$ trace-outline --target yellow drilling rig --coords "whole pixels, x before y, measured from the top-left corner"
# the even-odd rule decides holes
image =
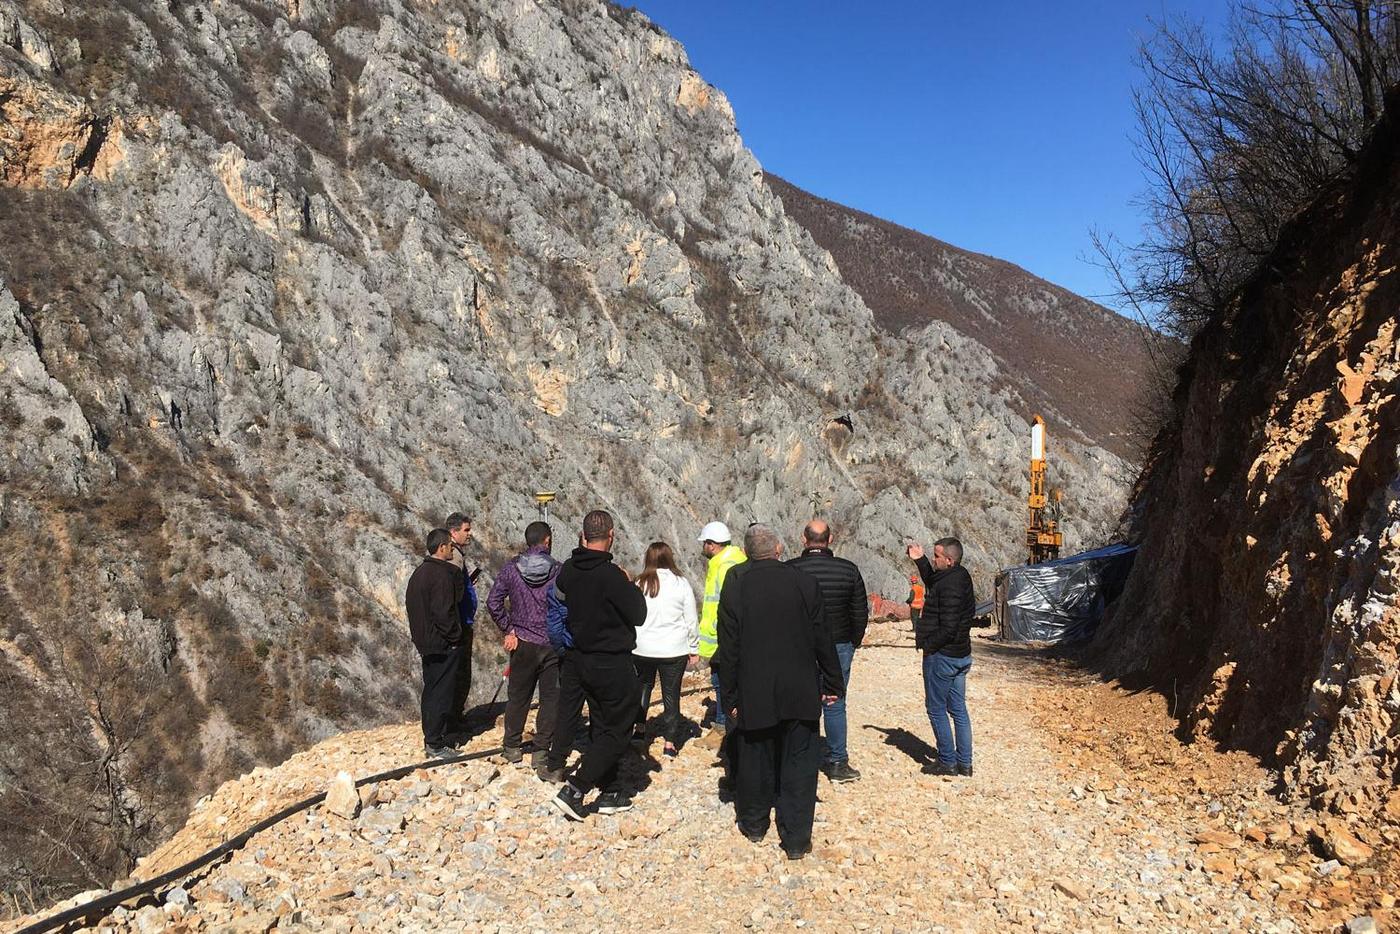
[[[1026,533],[1026,542],[1028,549],[1028,565],[1058,559],[1063,535],[1059,529],[1062,493],[1058,490],[1047,496],[1045,483],[1046,477],[1046,431],[1044,419],[1037,414],[1033,419],[1031,433],[1030,490],[1028,501],[1029,518]]]

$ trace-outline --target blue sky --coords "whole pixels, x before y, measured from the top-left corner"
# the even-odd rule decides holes
[[[1226,19],[1226,0],[1086,0],[969,2],[835,2],[831,0],[644,0],[634,5],[685,45],[694,68],[728,95],[736,111],[740,132],[765,168],[818,195],[867,211],[968,249],[1004,258],[1084,295],[1106,301],[1113,287],[1105,273],[1091,264],[1090,227],[1136,240],[1143,221],[1132,202],[1146,184],[1131,147],[1131,89],[1138,76],[1133,61],[1138,44],[1156,22],[1186,17],[1219,28]]]

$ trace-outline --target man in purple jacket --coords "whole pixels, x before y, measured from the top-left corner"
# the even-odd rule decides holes
[[[513,763],[523,759],[522,734],[531,700],[538,686],[540,700],[530,765],[538,771],[544,770],[557,716],[559,658],[549,641],[547,630],[547,595],[562,564],[551,557],[552,533],[547,523],[538,520],[525,528],[525,551],[505,565],[497,576],[487,599],[487,610],[504,636],[504,646],[510,654],[507,700],[504,722],[504,758]]]

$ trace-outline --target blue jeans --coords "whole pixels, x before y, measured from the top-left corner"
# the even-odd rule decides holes
[[[972,662],[971,656],[959,659],[935,653],[923,655],[923,673],[927,711],[937,743],[937,751],[940,762],[946,765],[960,764],[970,766],[972,762],[972,730],[966,704],[966,677]],[[951,714],[952,728],[948,721]]]
[[[727,713],[722,702],[720,690],[720,680],[717,670],[711,667],[711,681],[714,693],[716,708],[712,724],[719,729],[727,729]]]
[[[823,709],[823,718],[826,742],[825,763],[845,762],[848,758],[846,704],[844,689],[848,687],[855,648],[851,642],[844,642],[834,644],[840,665],[843,685],[843,694],[840,699]]]

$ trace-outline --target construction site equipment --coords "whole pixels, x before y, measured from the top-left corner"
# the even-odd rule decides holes
[[[1039,414],[1033,418],[1031,434],[1030,491],[1028,498],[1029,519],[1026,534],[1028,553],[1028,564],[1033,565],[1057,559],[1062,545],[1062,533],[1058,530],[1061,495],[1057,489],[1051,496],[1046,493],[1046,468],[1047,434],[1044,420]]]
[[[541,521],[548,521],[549,517],[549,506],[557,497],[556,491],[537,491],[532,495],[536,502]]]
[[[1121,593],[1136,555],[1136,546],[1115,544],[1058,560],[1002,570],[996,577],[992,614],[1000,638],[1007,641],[1053,643],[1083,641],[1095,632],[1107,608]]]

